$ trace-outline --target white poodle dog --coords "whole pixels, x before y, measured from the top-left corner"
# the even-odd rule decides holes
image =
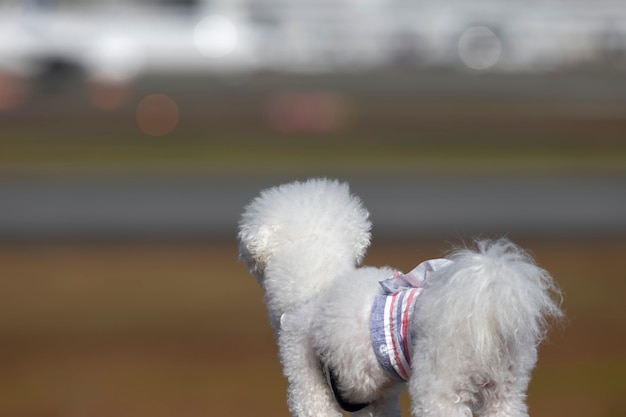
[[[392,268],[358,267],[370,242],[369,213],[343,183],[323,179],[313,179],[283,185],[263,191],[245,210],[240,223],[240,256],[264,290],[266,305],[279,347],[279,355],[288,383],[288,407],[294,417],[339,417],[342,409],[360,416],[400,416],[399,395],[408,383],[412,416],[417,417],[527,417],[526,391],[537,356],[537,345],[545,334],[548,318],[561,316],[559,292],[548,273],[537,266],[527,254],[508,240],[478,241],[476,250],[459,250],[446,258],[426,261],[409,273],[403,274]]]

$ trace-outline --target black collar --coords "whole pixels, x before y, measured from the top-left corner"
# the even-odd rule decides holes
[[[345,411],[352,413],[359,411],[366,407],[372,403],[353,403],[345,399],[342,395],[338,388],[337,383],[337,379],[335,374],[331,368],[326,365],[322,363],[322,371],[325,376],[339,406]]]

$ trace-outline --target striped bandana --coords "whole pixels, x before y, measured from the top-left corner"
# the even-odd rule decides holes
[[[401,381],[408,381],[411,373],[411,365],[410,350],[412,346],[410,325],[414,310],[415,303],[423,287],[424,281],[434,272],[438,269],[449,265],[452,261],[445,259],[436,259],[423,262],[407,274],[396,272],[390,279],[379,282],[385,293],[375,299],[370,318],[370,329],[372,345],[377,358],[382,367],[394,378]]]

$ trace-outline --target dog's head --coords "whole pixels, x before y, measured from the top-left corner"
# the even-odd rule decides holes
[[[356,264],[360,263],[370,243],[370,227],[369,214],[358,197],[351,195],[347,184],[325,179],[311,179],[305,182],[296,182],[285,184],[265,190],[246,207],[239,224],[240,258],[255,275],[262,275],[276,253],[285,247],[301,241],[324,241],[329,247],[340,248],[346,257]]]
[[[279,292],[288,293],[293,302],[300,302],[313,291],[319,290],[324,284],[338,275],[360,264],[370,242],[370,227],[369,214],[356,196],[351,195],[347,184],[325,179],[311,179],[304,182],[294,182],[265,190],[245,208],[239,226],[239,256],[266,291],[269,299],[280,298]]]

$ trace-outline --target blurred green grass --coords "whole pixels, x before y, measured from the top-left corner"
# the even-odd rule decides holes
[[[160,242],[4,243],[0,248],[1,282],[0,321],[0,415],[12,417],[85,415],[94,416],[192,416],[221,415],[240,416],[255,414],[286,416],[285,386],[259,288],[236,258],[236,243],[232,241]],[[623,402],[626,340],[626,306],[620,298],[626,289],[622,276],[625,239],[535,240],[519,242],[533,252],[539,263],[553,274],[564,290],[567,321],[556,326],[540,350],[540,359],[529,392],[530,413],[535,417],[545,417],[557,414],[591,417],[616,417],[624,414]],[[372,265],[390,264],[406,271],[422,259],[436,257],[449,248],[445,242],[417,241],[375,241],[365,263]],[[406,416],[408,398],[403,398]]]
[[[63,139],[43,139],[39,137],[22,137],[18,140],[0,140],[0,174],[9,174],[34,172],[61,173],[97,172],[124,173],[160,171],[245,174],[276,171],[305,172],[323,169],[333,172],[369,172],[385,166],[387,170],[413,172],[427,170],[454,172],[459,171],[478,171],[595,172],[623,173],[626,169],[626,143],[602,147],[593,143],[526,143],[509,139],[505,142],[463,135],[427,140],[412,140],[406,137],[371,137],[349,133],[328,135],[320,137],[295,135],[287,137],[266,134],[222,134],[216,139],[206,139],[200,134],[182,132],[167,138],[152,138],[118,135],[102,138],[78,138],[68,135]]]
[[[259,80],[240,88],[227,88],[206,80],[167,83],[147,80],[138,85],[126,105],[113,111],[100,111],[90,107],[81,90],[59,95],[37,95],[23,108],[0,116],[0,174],[106,173],[169,171],[248,174],[261,172],[284,171],[303,173],[322,170],[331,172],[367,172],[377,170],[420,171],[505,170],[547,172],[559,171],[624,173],[626,169],[626,115],[623,102],[614,98],[544,96],[536,92],[513,95],[477,92],[465,94],[436,91],[425,93],[421,83],[406,79],[407,91],[402,91],[404,84],[394,85],[390,78],[359,80],[364,84],[381,83],[379,90],[369,91],[367,87],[352,87],[323,79],[317,84],[306,78],[293,81]],[[326,112],[328,106],[314,107],[310,98],[321,94],[338,108],[337,124],[318,131],[306,125],[289,132],[281,131],[272,116],[272,107],[281,95],[294,92],[303,96],[305,112]],[[156,91],[169,95],[178,105],[181,120],[173,132],[161,137],[152,137],[142,133],[136,122],[136,104],[144,95]],[[464,81],[493,88],[487,78],[476,77]],[[389,84],[396,89],[390,93],[383,89]],[[288,105],[282,113],[290,114]],[[329,90],[325,82],[337,89]],[[507,81],[514,85],[514,77]]]

